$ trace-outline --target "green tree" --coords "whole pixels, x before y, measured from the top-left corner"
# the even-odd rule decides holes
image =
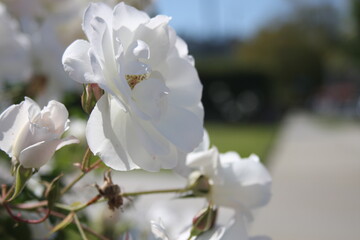
[[[238,50],[238,55],[240,62],[243,67],[264,73],[269,76],[272,82],[273,91],[273,97],[279,106],[286,108],[296,105],[302,105],[318,88],[321,84],[324,76],[324,71],[326,60],[330,53],[334,49],[338,46],[340,37],[339,24],[339,20],[337,10],[330,6],[326,5],[318,7],[302,7],[297,9],[287,21],[278,22],[263,30],[254,38],[241,45]]]

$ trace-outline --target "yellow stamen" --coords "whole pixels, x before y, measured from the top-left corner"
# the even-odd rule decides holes
[[[128,75],[130,74],[125,75],[125,77],[131,89],[132,89],[136,86],[135,85],[144,80],[148,78],[150,74],[148,73],[144,73],[146,74],[134,75]]]

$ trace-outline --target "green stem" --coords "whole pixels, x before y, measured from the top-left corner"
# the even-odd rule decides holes
[[[106,240],[110,240],[104,236],[101,235],[95,232],[95,231],[88,227],[84,225],[82,225],[82,228],[90,234],[91,234],[96,237],[98,238],[96,239]],[[67,218],[65,217],[67,216],[63,214],[58,212],[52,211],[51,210],[51,215],[61,219]]]
[[[96,203],[100,203],[106,201],[106,199],[102,198],[98,200],[91,203],[92,204],[87,203],[76,206],[71,206],[59,203],[56,203],[55,206],[57,208],[69,211],[73,211],[76,212],[81,210],[87,207]]]
[[[188,189],[186,188],[177,188],[173,189],[156,190],[146,191],[132,192],[119,194],[123,197],[127,197],[152,194],[172,193],[182,193],[188,191]],[[108,199],[102,198],[97,198],[99,199],[95,199],[95,201],[90,201],[87,203],[75,206],[71,206],[59,203],[56,203],[55,206],[56,207],[64,210],[77,212],[87,207],[96,203],[98,203],[106,201]]]
[[[62,195],[64,194],[75,185],[78,181],[82,179],[86,174],[87,173],[94,169],[101,163],[101,159],[100,159],[94,163],[89,167],[87,171],[83,172],[80,173],[72,182],[62,189],[61,194]]]
[[[3,197],[2,201],[6,202],[7,201],[10,196],[11,198],[11,196],[15,189],[15,185],[16,184],[12,185],[10,189],[8,189],[10,190],[6,192],[6,185],[4,185],[3,184],[2,189],[3,187],[2,192],[5,193],[5,196],[1,196]]]
[[[90,158],[92,155],[92,153],[89,147],[88,147],[84,155],[81,166],[81,170],[84,172],[87,172],[90,166]]]
[[[83,240],[88,240],[88,238],[87,238],[80,222],[76,214],[74,214],[74,220],[77,227]]]
[[[81,172],[72,182],[62,189],[60,194],[62,195],[64,194],[70,189],[80,180],[85,176],[86,172]]]
[[[32,203],[34,202],[26,203],[22,203],[11,206],[13,208],[26,210],[30,210],[39,208],[47,206],[48,203],[47,200],[42,201],[38,202]]]
[[[171,193],[182,193],[187,191],[190,189],[184,188],[176,188],[174,189],[170,189],[158,190],[142,191],[136,192],[122,193],[121,196],[126,197],[136,196],[141,195],[154,194]]]

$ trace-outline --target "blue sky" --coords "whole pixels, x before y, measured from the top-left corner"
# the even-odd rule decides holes
[[[159,13],[172,16],[171,25],[179,32],[197,38],[205,38],[209,36],[215,36],[222,37],[227,36],[246,37],[250,37],[256,33],[259,29],[274,19],[290,14],[293,4],[296,0],[156,0],[156,8]],[[338,7],[345,9],[347,0],[298,0],[296,1],[306,2],[310,4],[329,3],[333,4]]]

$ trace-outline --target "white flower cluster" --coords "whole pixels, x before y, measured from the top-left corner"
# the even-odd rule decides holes
[[[88,3],[83,0],[78,0],[72,1],[66,0],[62,1],[52,0],[2,0],[3,3],[0,2],[0,31],[1,35],[0,42],[0,100],[3,102],[12,98],[6,94],[5,84],[12,85],[16,83],[23,83],[27,85],[26,93],[35,98],[38,103],[42,106],[46,105],[49,100],[62,100],[66,91],[71,91],[80,92],[81,87],[74,83],[63,70],[61,62],[61,57],[68,44],[77,38],[81,36],[80,26],[82,9],[83,11]]]
[[[87,94],[91,95],[94,86],[105,93],[96,96],[97,101],[90,114],[86,127],[86,139],[89,147],[93,154],[98,156],[107,166],[115,170],[126,171],[134,169],[142,169],[156,173],[161,169],[171,169],[187,177],[200,176],[189,189],[196,195],[198,189],[208,202],[210,211],[204,213],[211,216],[216,206],[234,209],[234,215],[228,224],[221,226],[206,223],[206,229],[202,228],[201,217],[194,221],[194,226],[177,238],[180,239],[210,239],[214,240],[249,239],[246,228],[252,210],[267,204],[270,198],[271,177],[256,155],[244,159],[234,152],[220,154],[215,146],[210,148],[210,141],[203,128],[204,110],[201,102],[202,86],[195,68],[193,59],[188,53],[187,45],[169,25],[170,17],[161,15],[151,18],[144,12],[123,3],[118,4],[113,8],[101,2],[91,3],[86,9],[83,17],[82,28],[88,40],[76,40],[63,52],[62,61],[63,67],[72,79],[79,83],[89,86]],[[62,138],[63,133],[69,128],[68,112],[64,105],[52,99],[42,110],[31,98],[26,98],[22,103],[11,106],[0,115],[0,148],[10,156],[13,164],[27,169],[31,168],[38,169],[48,162],[56,151],[66,145],[80,142],[74,137]],[[29,63],[30,45],[34,48],[34,42],[41,43],[40,56],[33,52],[36,60],[42,59],[43,72],[59,67],[54,55],[50,56],[48,50],[58,43],[54,35],[47,35],[55,20],[42,24],[37,35],[27,39],[6,12],[4,6],[0,5],[0,23],[8,21],[11,25],[1,24],[0,31],[11,32],[0,40],[0,71],[3,65],[1,57],[6,56],[12,65],[12,58],[8,53],[15,53],[23,62],[16,62],[10,67],[6,67],[0,74],[11,76],[28,76],[33,70]],[[21,7],[10,6],[15,15],[25,16],[22,30],[31,28],[29,20],[34,17],[46,19],[49,15],[37,15],[44,12],[38,1],[19,1],[11,2]],[[152,222],[153,235],[151,239],[170,240],[163,226]],[[48,0],[47,11],[55,11],[59,3]],[[21,13],[26,5],[31,11],[26,14]],[[22,71],[17,71],[16,63],[22,64]],[[2,53],[4,45],[9,45],[8,52]],[[63,81],[58,79],[56,85]],[[129,234],[126,239],[132,239]]]

